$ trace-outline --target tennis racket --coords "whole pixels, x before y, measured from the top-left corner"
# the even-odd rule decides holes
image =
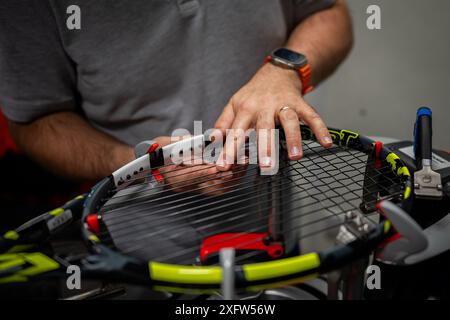
[[[174,165],[173,156],[195,148],[207,150],[210,143],[205,136],[197,136],[161,148],[155,144],[142,156],[124,166],[98,183],[87,196],[80,196],[62,207],[45,214],[14,230],[6,232],[0,240],[0,284],[6,285],[43,278],[66,277],[66,267],[74,263],[81,268],[83,278],[103,279],[138,284],[169,292],[216,293],[222,286],[227,272],[219,257],[222,250],[232,248],[236,254],[231,270],[234,286],[240,290],[258,291],[262,289],[302,282],[339,268],[370,253],[379,245],[394,235],[396,231],[389,221],[380,216],[377,206],[388,200],[408,212],[411,206],[411,176],[408,169],[396,154],[377,142],[352,131],[329,129],[334,145],[326,150],[318,144],[310,128],[301,126],[304,156],[300,161],[291,161],[285,157],[284,142],[281,136],[279,172],[274,176],[265,176],[260,174],[258,165],[247,163],[233,166],[231,172],[217,173],[214,164],[186,165]],[[79,228],[90,254],[80,257],[68,257],[49,254],[39,249],[53,235],[67,228]],[[255,146],[246,144],[247,151]]]

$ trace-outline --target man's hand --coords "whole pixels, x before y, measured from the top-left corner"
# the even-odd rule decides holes
[[[228,129],[240,129],[244,131],[250,128],[254,128],[258,131],[262,129],[274,129],[276,124],[280,123],[285,132],[289,158],[294,161],[302,158],[302,151],[299,119],[311,127],[321,145],[328,148],[333,144],[325,124],[312,107],[307,104],[301,95],[301,82],[295,70],[288,70],[266,63],[256,74],[253,78],[232,97],[214,126],[224,132]],[[244,137],[236,130],[232,130],[225,145],[223,158],[235,159],[236,146],[240,146],[243,142]],[[219,170],[228,170],[231,165],[218,160]],[[270,164],[260,160],[260,166],[272,166]],[[232,148],[229,144],[236,140],[236,145]]]
[[[322,146],[330,147],[332,143],[331,139],[324,123],[312,107],[307,104],[301,95],[301,82],[296,71],[288,70],[266,63],[243,88],[234,94],[216,123],[216,127],[224,133],[226,129],[245,129],[254,128],[258,130],[274,128],[276,123],[280,123],[285,132],[289,158],[293,160],[300,159],[302,154],[299,120],[310,126]],[[297,25],[289,37],[286,47],[294,51],[304,54],[307,58],[311,68],[312,85],[316,85],[332,73],[348,54],[352,46],[353,35],[350,16],[344,0],[336,0],[335,5],[326,10],[320,11],[308,17]],[[244,137],[235,131],[227,139],[223,154],[219,159],[217,163],[219,170],[228,170],[230,166],[225,159],[231,160],[235,159],[236,149],[243,143]],[[272,163],[266,163],[270,158],[261,158],[261,154],[270,155],[270,149],[266,153],[259,151],[259,162],[262,167],[271,167]],[[261,147],[269,149],[267,145]]]

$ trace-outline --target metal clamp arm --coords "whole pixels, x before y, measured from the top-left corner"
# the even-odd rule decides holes
[[[407,264],[406,259],[410,256],[417,253],[422,252],[428,247],[428,240],[423,230],[408,214],[399,207],[388,200],[380,202],[380,208],[387,219],[389,219],[401,236],[401,238],[389,243],[385,246],[377,253],[376,258],[381,261],[386,263],[402,265]]]

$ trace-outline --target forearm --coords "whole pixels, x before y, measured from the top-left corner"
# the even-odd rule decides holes
[[[119,167],[133,159],[133,149],[110,136],[95,129],[79,116],[71,112],[62,112],[46,116],[27,124],[9,122],[10,131],[14,139],[20,148],[43,166],[59,175],[79,180],[92,181],[105,177]]]
[[[344,59],[347,55],[352,47],[353,39],[352,25],[350,15],[346,4],[344,0],[337,0],[334,6],[326,10],[320,11],[307,18],[298,25],[291,34],[287,43],[287,47],[295,51],[305,54],[311,66],[312,72],[312,79],[313,85],[317,85],[321,81],[331,74]]]

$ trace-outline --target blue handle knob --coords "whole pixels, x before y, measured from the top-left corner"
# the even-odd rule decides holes
[[[430,108],[426,107],[420,107],[417,111],[417,118],[424,116],[427,116],[432,117],[432,110]]]

